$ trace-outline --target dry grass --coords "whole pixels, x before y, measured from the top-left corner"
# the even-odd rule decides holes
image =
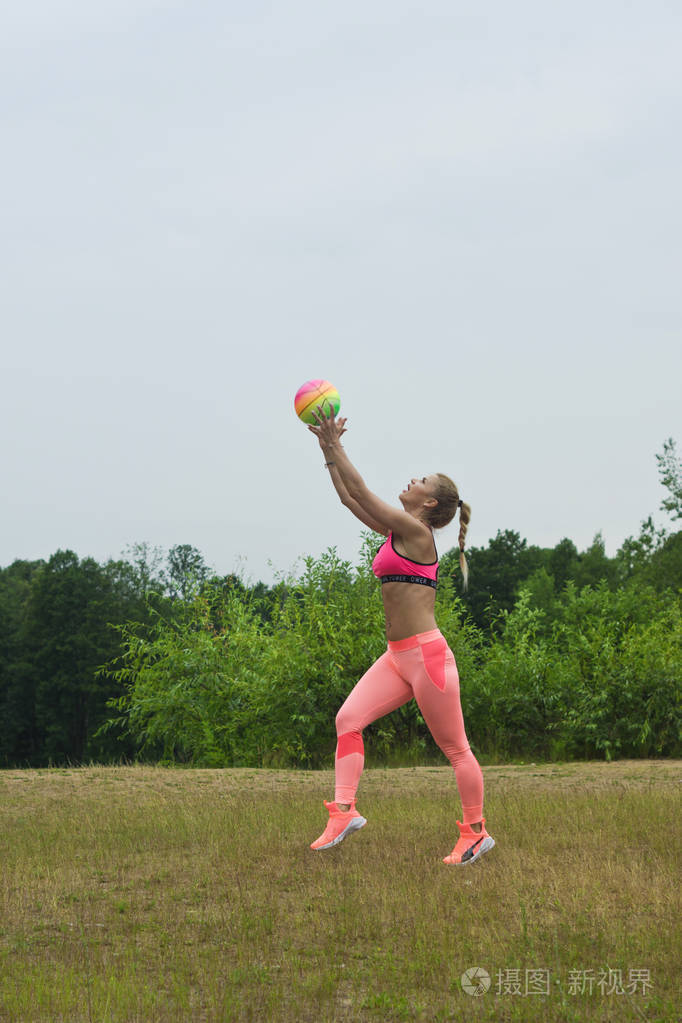
[[[332,773],[240,770],[185,770],[136,767],[0,772],[0,1021],[4,1023],[214,1021],[356,1021],[539,1020],[546,1021],[677,1020],[679,1004],[678,831],[680,762],[605,763],[485,767],[487,823],[498,847],[470,868],[444,867],[440,858],[454,845],[458,804],[450,768],[368,769],[362,780],[360,806],[370,825],[335,850],[314,854],[307,846],[324,826],[323,796],[331,797]],[[570,994],[570,970],[605,970],[648,969],[648,993]],[[532,969],[549,970],[550,995],[498,993],[497,987]],[[476,1000],[462,991],[460,975],[474,965],[489,970],[491,990]]]

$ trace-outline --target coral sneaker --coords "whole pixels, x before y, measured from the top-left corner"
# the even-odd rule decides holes
[[[463,824],[459,821],[456,822],[460,831],[460,836],[451,854],[443,859],[443,863],[450,864],[463,865],[475,862],[482,855],[494,847],[495,841],[487,832],[485,828],[485,819],[481,819],[481,832],[476,832],[467,824]]]
[[[348,835],[361,828],[367,823],[365,818],[358,813],[355,808],[355,800],[348,811],[339,810],[336,803],[324,801],[324,805],[329,811],[329,820],[323,833],[315,842],[311,843],[310,848],[317,851],[327,849],[337,845]]]

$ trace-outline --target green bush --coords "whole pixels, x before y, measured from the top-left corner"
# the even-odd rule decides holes
[[[110,705],[117,713],[108,726],[127,729],[144,757],[208,766],[331,766],[335,745],[335,714],[354,685],[385,648],[380,595],[370,567],[374,543],[368,535],[357,567],[340,559],[333,548],[318,559],[307,558],[301,577],[281,581],[266,617],[248,589],[204,583],[187,602],[151,609],[151,625],[120,626],[123,655],[110,670],[124,693]],[[503,611],[489,633],[475,626],[447,578],[437,595],[437,621],[457,657],[467,735],[476,753],[493,759],[525,759],[680,755],[680,679],[682,675],[682,626],[679,595],[633,584],[614,591],[607,584],[579,589],[570,582],[549,610],[533,606],[532,590],[523,590],[511,611]],[[368,762],[408,763],[440,757],[414,701],[365,730]]]
[[[595,588],[567,586],[555,618],[548,630],[543,612],[530,606],[529,593],[523,590],[513,610],[502,615],[502,627],[466,687],[465,720],[480,749],[497,757],[549,758],[680,755],[680,680],[682,676],[682,629],[679,600],[670,593],[658,595],[654,590],[630,587],[613,592],[604,583]]]

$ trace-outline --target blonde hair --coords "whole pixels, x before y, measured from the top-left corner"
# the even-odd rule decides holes
[[[468,567],[464,551],[466,535],[471,516],[471,507],[460,500],[457,486],[446,474],[436,473],[436,483],[434,491],[434,496],[438,503],[434,508],[426,509],[425,520],[428,525],[435,529],[442,528],[451,522],[459,508],[460,518],[460,525],[458,545],[460,550],[459,561],[463,582],[464,591],[468,586]]]

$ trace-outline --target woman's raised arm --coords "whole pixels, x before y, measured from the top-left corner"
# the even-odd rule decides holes
[[[344,494],[331,476],[344,504],[364,523],[377,532],[387,536],[391,530],[408,541],[410,537],[422,537],[425,526],[416,518],[402,509],[395,508],[382,500],[367,487],[362,477],[348,457],[340,440],[345,430],[346,417],[336,420],[333,407],[328,417],[320,407],[315,415],[318,425],[309,425],[308,429],[316,435],[325,456],[325,463],[332,473],[336,473]]]

